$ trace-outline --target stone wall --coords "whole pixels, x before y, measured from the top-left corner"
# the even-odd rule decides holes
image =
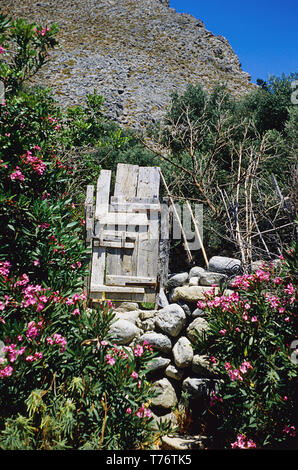
[[[136,341],[141,343],[146,340],[150,343],[157,355],[151,362],[148,376],[153,382],[158,394],[152,403],[152,408],[155,415],[159,417],[173,417],[170,410],[178,404],[182,391],[186,391],[192,399],[199,400],[210,395],[211,391],[216,389],[218,379],[206,357],[195,353],[193,347],[197,336],[203,336],[208,328],[208,324],[204,311],[197,308],[197,301],[204,298],[205,291],[210,291],[211,287],[229,279],[239,272],[240,266],[240,260],[217,256],[210,259],[208,272],[201,267],[192,267],[190,271],[171,275],[169,277],[165,294],[162,300],[162,307],[157,310],[142,310],[137,303],[124,303],[116,308],[116,321],[110,331],[115,342],[129,347]],[[233,292],[227,289],[226,294]]]

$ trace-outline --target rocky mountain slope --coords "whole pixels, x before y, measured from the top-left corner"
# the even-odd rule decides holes
[[[229,43],[224,37],[215,35],[206,29],[202,21],[188,14],[180,14],[168,6],[168,0],[22,0],[1,0],[1,10],[14,17],[24,17],[44,26],[57,22],[60,28],[59,37],[61,48],[52,54],[52,60],[38,76],[38,82],[52,87],[63,105],[81,103],[87,93],[92,93],[95,89],[106,97],[106,113],[126,126],[140,127],[160,118],[166,109],[171,92],[184,90],[188,83],[201,82],[207,90],[211,89],[217,81],[226,82],[229,89],[236,95],[242,95],[252,87],[249,74],[241,70],[239,60]]]

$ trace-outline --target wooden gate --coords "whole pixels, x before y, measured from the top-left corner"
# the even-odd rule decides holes
[[[96,199],[95,208],[93,204],[94,186],[88,186],[85,205],[86,221],[86,238],[87,244],[92,250],[88,283],[89,299],[95,299],[106,298],[117,301],[157,302],[157,296],[167,276],[167,269],[168,263],[167,256],[168,224],[169,226],[167,204],[160,204],[159,196],[160,178],[160,171],[158,167],[140,167],[136,165],[118,164],[117,168],[114,191],[114,195],[110,197],[111,177],[111,170],[102,170],[97,181]]]

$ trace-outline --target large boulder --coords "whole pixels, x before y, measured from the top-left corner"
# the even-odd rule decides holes
[[[165,333],[173,337],[178,336],[182,329],[184,325],[186,320],[186,316],[184,311],[180,305],[176,304],[171,304],[164,308],[159,311],[156,317],[155,324],[159,328]]]
[[[169,364],[165,371],[165,375],[168,377],[178,381],[182,380],[183,376],[183,371],[182,369],[178,369],[175,365],[171,364]]]
[[[188,278],[188,273],[186,272],[182,273],[180,273],[173,275],[168,279],[167,284],[167,288],[170,289],[174,288],[175,287],[181,286],[187,282]]]
[[[219,285],[221,281],[222,282],[224,281],[228,278],[226,274],[213,272],[206,272],[200,277],[199,281],[200,285],[205,286]]]
[[[207,292],[210,292],[211,288],[210,287],[202,286],[189,286],[185,285],[185,286],[175,288],[172,293],[172,301],[175,302],[179,301],[192,302],[196,302],[199,300],[204,300],[205,298],[204,294]],[[217,293],[219,288],[215,288],[215,293]]]
[[[154,382],[152,389],[156,392],[156,396],[152,400],[152,405],[158,407],[165,409],[170,409],[177,405],[178,402],[175,390],[174,388],[167,378],[164,378]]]
[[[174,360],[177,367],[182,369],[190,366],[192,362],[194,354],[193,349],[189,340],[184,336],[181,336],[174,346],[172,351],[173,353]]]
[[[111,325],[109,332],[109,339],[119,345],[124,345],[128,344],[137,336],[140,331],[132,322],[124,319],[120,319]]]
[[[196,277],[200,278],[201,275],[205,273],[205,269],[201,267],[195,266],[191,268],[189,272],[189,279]]]
[[[228,275],[237,274],[240,269],[241,265],[241,261],[237,259],[233,258],[218,256],[213,256],[209,261],[209,271],[213,272],[226,274]]]
[[[160,333],[152,332],[147,332],[140,337],[140,341],[142,344],[145,340],[147,341],[152,345],[153,349],[167,354],[171,352],[172,346],[172,345],[171,341],[169,337]]]
[[[159,356],[160,357],[154,357],[147,365],[150,373],[155,372],[159,370],[164,369],[170,364],[170,359]]]
[[[208,357],[209,356],[197,354],[193,356],[192,366],[192,370],[197,376],[207,378],[212,378],[216,376],[216,372],[215,374],[213,363],[212,365]]]
[[[194,344],[197,340],[197,336],[202,337],[209,328],[208,322],[204,318],[200,317],[197,317],[191,322],[186,331],[186,335],[189,340]]]

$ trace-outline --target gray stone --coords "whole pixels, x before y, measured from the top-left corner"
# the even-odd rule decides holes
[[[115,321],[111,326],[109,330],[109,339],[117,344],[121,345],[125,345],[130,343],[137,335],[140,331],[132,322],[122,319]]]
[[[205,269],[201,267],[195,266],[196,267],[192,267],[189,272],[189,279],[196,277],[200,278],[201,275],[205,273]]]
[[[182,369],[183,368],[189,367],[191,365],[194,353],[190,341],[184,336],[183,336],[179,338],[179,339],[175,344],[172,351],[173,353],[174,360],[177,367]]]
[[[167,413],[163,415],[159,416],[156,414],[152,412],[153,421],[152,421],[151,425],[151,429],[156,430],[160,429],[159,428],[159,424],[164,423],[169,423],[174,426],[178,425],[177,424],[177,419],[174,413],[173,412]]]
[[[222,273],[218,273],[206,272],[200,277],[199,281],[200,285],[205,286],[219,285],[220,283],[221,282],[227,280],[227,275]]]
[[[185,313],[181,307],[177,304],[170,304],[169,306],[164,308],[159,311],[156,317],[156,324],[162,331],[171,336],[175,337],[179,334],[183,327],[185,323],[186,317]]]
[[[177,450],[181,451],[194,450],[202,450],[206,449],[207,443],[207,437],[199,435],[166,435],[161,438],[161,443],[162,441],[161,448],[163,450]]]
[[[189,286],[198,286],[200,277],[191,277],[189,280]]]
[[[153,332],[147,332],[140,337],[140,341],[142,342],[146,340],[147,341],[152,345],[153,349],[164,353],[170,353],[170,352],[172,348],[172,344],[170,338],[167,336],[159,333]]]
[[[202,286],[181,286],[183,287],[178,287],[173,290],[172,297],[172,301],[175,302],[179,301],[179,300],[187,302],[195,302],[199,300],[204,300],[205,298],[204,293],[211,291],[210,287]],[[215,293],[218,293],[218,288],[215,288]]]
[[[209,271],[213,272],[222,273],[230,275],[235,274],[240,270],[241,265],[241,261],[237,259],[233,258],[218,256],[213,256],[209,261]]]
[[[203,318],[201,317],[197,317],[188,327],[186,331],[187,338],[193,343],[197,342],[197,337],[203,337],[204,334],[209,328],[208,322]]]
[[[214,367],[207,356],[205,355],[199,355],[197,354],[193,356],[192,367],[192,371],[197,375],[201,377],[205,377],[208,378],[216,376],[216,372],[214,371]]]
[[[191,311],[189,306],[185,303],[179,303],[179,304],[184,311],[188,318],[189,317],[191,316]]]
[[[161,288],[159,293],[158,296],[158,306],[162,308],[163,308],[169,305],[169,302],[164,290],[164,289]]]
[[[136,323],[139,317],[140,311],[138,310],[136,311],[127,311],[115,312],[115,320],[124,320],[129,321],[136,325]]]
[[[186,272],[182,273],[179,273],[172,276],[168,279],[167,284],[167,288],[170,289],[184,285],[188,279],[188,273]]]
[[[165,375],[168,377],[178,381],[182,380],[183,376],[183,370],[176,368],[173,364],[169,364],[165,371]]]
[[[198,308],[196,309],[192,312],[192,317],[194,318],[201,317],[205,317],[206,315],[205,311],[201,309]]]
[[[182,386],[182,390],[189,393],[189,394],[192,399],[196,399],[205,398],[210,396],[212,391],[218,392],[218,381],[212,379],[206,378],[194,378],[188,377],[183,381]]]
[[[166,377],[157,381],[153,384],[152,388],[157,394],[152,400],[152,405],[158,407],[165,409],[170,409],[175,406],[176,406],[178,402],[175,390],[172,385]]]
[[[150,372],[154,372],[158,370],[165,369],[170,363],[170,359],[162,357],[154,357],[147,365],[147,366],[150,371]]]
[[[115,312],[122,312],[135,311],[139,309],[138,303],[132,302],[122,302],[115,308]]]

